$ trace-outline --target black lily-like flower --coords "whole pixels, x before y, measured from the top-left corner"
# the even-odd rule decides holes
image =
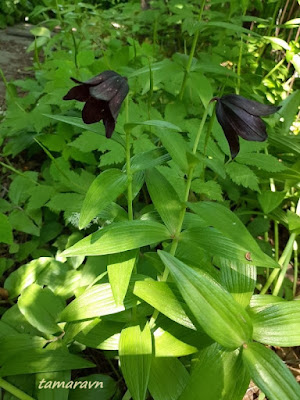
[[[236,157],[240,149],[238,136],[239,136],[248,141],[257,141],[261,142],[267,139],[266,125],[260,117],[272,114],[278,111],[280,107],[265,105],[255,101],[247,99],[239,95],[234,94],[222,96],[223,97],[211,99],[217,101],[216,110],[217,119],[223,130],[229,145],[232,159]]]
[[[74,78],[70,78],[79,85],[72,88],[63,98],[65,100],[77,100],[86,103],[82,111],[82,118],[85,124],[91,124],[103,120],[107,138],[111,137],[115,128],[115,124],[123,101],[128,93],[129,89],[126,77],[123,77],[113,71],[108,70],[84,82],[82,82]]]

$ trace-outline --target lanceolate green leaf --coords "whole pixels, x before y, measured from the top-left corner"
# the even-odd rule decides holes
[[[251,317],[253,324],[253,339],[257,341],[271,345],[287,347],[292,346],[300,346],[300,301],[285,301],[276,303],[263,307],[256,307],[251,310]]]
[[[151,367],[149,383],[148,387],[150,392],[152,396],[155,400],[177,400],[182,392],[188,380],[189,376],[188,372],[184,366],[177,358],[172,357],[153,357]]]
[[[213,202],[203,202],[199,203],[189,203],[189,207],[207,223],[213,226],[225,236],[231,239],[232,241],[245,249],[245,254],[249,253],[254,265],[272,267],[270,268],[279,267],[277,263],[263,252],[253,238],[239,218],[234,213],[224,206]],[[246,257],[244,261],[248,261]]]
[[[166,121],[158,120],[148,120],[150,121],[138,122],[133,122],[125,124],[124,127],[125,130],[131,130],[136,127],[139,126],[149,126],[161,128],[166,129],[170,129],[176,131],[181,131],[181,128],[173,124]]]
[[[45,114],[43,115],[54,120],[62,122],[81,128],[85,131],[88,130],[104,136],[105,134],[105,130],[102,124],[94,124],[87,126],[82,120],[82,118],[74,117],[70,116],[58,115]],[[112,140],[113,140],[123,145],[124,145],[124,141],[122,137],[116,132],[115,131],[113,137],[112,135]]]
[[[70,353],[64,349],[49,350],[47,347],[42,349],[32,349],[25,351],[19,353],[5,362],[0,372],[0,376],[8,376],[22,374],[34,373],[43,372],[60,371],[74,369],[89,368],[94,367],[93,363],[78,356]]]
[[[133,400],[144,400],[146,397],[146,393],[149,379],[152,356],[152,342],[151,333],[148,322],[147,323],[130,326],[122,330],[119,345],[119,351],[121,367],[125,380]]]
[[[215,400],[219,399],[226,400],[241,400],[249,384],[250,376],[242,362],[241,354],[239,349],[231,352],[224,349],[216,343],[210,346],[205,348],[198,353],[197,360],[194,360],[190,379],[187,384],[185,389],[182,394],[179,400],[198,400],[200,392],[202,398],[206,400]]]
[[[73,246],[64,251],[63,255],[67,257],[82,255],[100,255],[111,254],[134,249],[163,241],[170,238],[170,234],[165,226],[156,222],[148,221],[130,221],[115,223],[88,236],[78,242]]]
[[[81,211],[80,215],[79,226],[80,229],[84,228],[87,224],[112,202],[126,189],[127,183],[127,176],[118,169],[111,169],[103,172],[94,180],[89,189],[84,200]]]
[[[121,322],[107,321],[96,318],[92,322],[85,327],[76,335],[75,340],[87,346],[92,348],[96,348],[104,350],[118,350],[120,333],[125,324]]]
[[[170,156],[163,147],[161,147],[145,152],[139,153],[132,157],[131,162],[131,172],[134,173],[138,171],[149,169],[166,162],[170,160],[171,158]]]
[[[146,176],[146,182],[149,193],[152,200],[154,204],[156,209],[160,215],[163,221],[169,230],[171,234],[175,236],[178,225],[179,218],[182,210],[183,206],[180,201],[176,192],[173,187],[169,182],[157,169],[154,168],[147,171]]]
[[[251,297],[255,288],[256,282],[256,267],[252,265],[230,261],[222,258],[220,261],[221,271],[221,284],[231,293],[235,300],[245,308],[249,305]]]
[[[256,384],[265,394],[270,400],[299,400],[300,396],[300,387],[292,374],[280,358],[271,350],[258,343],[248,343],[243,350],[243,359],[245,364],[248,369],[252,379]]]
[[[187,314],[187,308],[180,297],[173,292],[168,283],[164,282],[150,281],[137,281],[134,286],[133,293],[165,315],[169,318],[178,323],[191,329],[196,329],[192,322],[189,318]]]
[[[60,315],[60,321],[75,321],[117,313],[133,306],[136,305],[136,298],[131,294],[128,295],[124,301],[124,305],[117,306],[114,299],[110,284],[106,283],[95,285],[89,288],[80,296],[74,300],[64,309]]]
[[[125,297],[128,287],[132,271],[136,262],[137,254],[137,250],[130,250],[132,251],[125,252],[109,255],[107,268],[109,279],[114,297],[117,305],[122,305],[124,297]]]
[[[187,304],[198,322],[202,327],[205,332],[224,347],[233,349],[238,347],[251,339],[252,331],[252,326],[251,321],[246,312],[222,286],[207,274],[200,270],[196,271],[169,254],[163,251],[159,251],[159,255],[166,266],[170,271],[174,280]]]

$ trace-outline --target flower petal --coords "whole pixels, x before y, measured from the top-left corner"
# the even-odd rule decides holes
[[[126,79],[125,78],[122,82],[122,86],[121,87],[117,93],[109,102],[109,107],[112,115],[115,120],[116,120],[120,110],[122,103],[126,97],[129,91],[129,87]]]
[[[63,100],[76,100],[80,101],[85,102],[88,100],[89,96],[89,88],[86,86],[82,85],[71,88],[69,91],[63,98]]]
[[[231,105],[241,108],[250,114],[256,116],[266,116],[274,113],[278,111],[281,107],[279,105],[278,107],[269,105],[262,104],[258,102],[244,98],[243,96],[232,94],[228,95],[226,95],[221,98],[222,103],[228,106],[229,107],[231,107]]]
[[[112,135],[115,128],[115,121],[113,117],[111,116],[109,117],[103,119],[103,120],[105,128],[107,138],[111,138]]]
[[[227,116],[222,104],[219,100],[216,106],[216,114],[218,121],[220,124],[223,130],[229,146],[232,159],[234,159],[238,153],[239,151],[239,140],[237,134],[235,130],[232,126],[228,117]]]
[[[257,141],[261,142],[267,139],[266,127],[264,122],[257,116],[252,115],[247,112],[241,108],[232,105],[229,107],[223,103],[221,98],[222,105],[227,116],[230,121],[231,125],[234,129],[237,135],[241,136],[244,139],[250,141]]]
[[[107,110],[107,106],[105,102],[96,100],[91,98],[86,102],[86,103],[82,111],[82,118],[85,124],[91,124],[97,122],[98,122],[106,117],[107,113],[110,114],[109,110]]]
[[[110,70],[106,70],[92,78],[83,83],[91,86],[95,86],[100,84],[110,78],[120,76],[120,75],[115,72]]]
[[[94,86],[90,88],[90,95],[94,98],[100,100],[110,101],[118,92],[121,89],[123,82],[126,79],[118,75],[110,78],[109,78],[102,83],[96,86]]]

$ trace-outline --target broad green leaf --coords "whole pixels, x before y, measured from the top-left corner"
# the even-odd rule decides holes
[[[272,267],[278,267],[277,263],[263,252],[242,222],[231,210],[220,204],[209,202],[203,202],[199,203],[189,203],[189,207],[205,221],[205,222],[214,227],[224,235],[232,240],[232,241],[245,249],[245,254],[249,252],[251,253],[251,258],[254,265],[258,265]],[[244,257],[246,262],[247,258]]]
[[[223,201],[222,193],[222,189],[220,185],[216,182],[212,180],[205,182],[204,181],[199,179],[196,179],[192,181],[191,190],[197,193],[202,194],[213,200],[219,201]]]
[[[189,376],[188,372],[184,366],[177,358],[165,357],[161,358],[153,357],[152,360],[148,388],[154,400],[177,400],[182,392],[188,380]]]
[[[40,236],[40,227],[37,226],[31,218],[24,210],[20,209],[14,209],[10,214],[8,218],[11,226],[13,230],[15,230],[26,233],[36,236]]]
[[[201,392],[201,398],[208,400],[215,400],[219,399],[226,400],[241,400],[249,384],[250,380],[249,374],[242,363],[241,355],[239,349],[232,352],[224,350],[216,342],[210,346],[205,348],[198,353],[197,360],[193,360],[192,370],[190,378],[179,400],[198,400]]]
[[[80,215],[79,225],[79,229],[83,228],[106,207],[112,202],[126,189],[127,183],[127,176],[118,169],[111,169],[103,172],[94,180],[89,189],[83,202]]]
[[[264,307],[257,307],[249,309],[253,325],[253,339],[259,342],[275,346],[290,347],[300,345],[300,302],[295,300],[294,301],[282,302],[267,305]]]
[[[48,28],[40,26],[41,27],[35,27],[30,30],[30,31],[34,36],[41,37],[46,37],[50,39],[51,37],[51,32]]]
[[[287,211],[287,215],[289,230],[292,231],[299,231],[300,233],[300,215],[297,214],[289,210]]]
[[[69,393],[69,389],[65,388],[67,384],[71,379],[71,371],[59,371],[61,372],[39,373],[35,375],[36,384],[37,400],[68,400]],[[51,384],[51,390],[49,387]]]
[[[52,258],[42,257],[32,261],[20,267],[9,275],[5,282],[4,287],[8,290],[10,298],[14,298],[18,296],[25,288],[29,286],[36,281],[43,270],[48,266]]]
[[[14,335],[18,333],[17,331],[8,324],[0,320],[0,339],[3,339],[1,338],[6,337]]]
[[[231,293],[235,300],[245,308],[249,305],[252,296],[255,288],[256,282],[256,267],[245,263],[240,263],[232,261],[228,261],[227,259],[220,259],[221,273],[221,284]]]
[[[36,284],[32,284],[23,291],[19,299],[18,304],[20,310],[30,324],[46,334],[53,334],[62,330],[60,329],[56,322],[59,314],[64,308],[64,302],[58,297],[48,288],[42,288]]]
[[[213,97],[213,90],[210,82],[208,78],[205,77],[202,73],[198,71],[196,72],[194,71],[189,74],[189,78],[188,85],[191,89],[196,91],[196,92],[199,96],[203,104],[204,108],[207,108],[210,101]]]
[[[134,294],[142,299],[166,316],[176,322],[191,329],[196,329],[192,322],[187,314],[187,308],[180,297],[179,297],[173,292],[168,283],[164,282],[152,281],[139,281],[135,282],[133,292]]]
[[[268,214],[280,205],[285,197],[286,193],[285,192],[281,192],[263,191],[262,193],[258,194],[258,200],[261,206],[264,213]]]
[[[156,222],[148,221],[140,221],[136,220],[134,221],[118,222],[104,228],[96,232],[81,240],[74,245],[63,252],[63,255],[67,257],[82,255],[86,256],[91,255],[100,255],[111,254],[134,249],[170,239],[170,235],[166,227]]]
[[[109,255],[107,269],[109,280],[116,304],[119,306],[123,304],[123,301],[127,291],[131,275],[136,262],[137,254],[137,250],[130,250],[132,251],[123,252]]]
[[[300,396],[300,387],[299,385],[290,371],[281,359],[271,350],[258,343],[253,342],[245,346],[242,353],[244,362],[250,374],[252,379],[255,383],[264,393],[270,400],[299,400]]]
[[[0,376],[6,376],[22,374],[28,374],[29,370],[31,374],[35,373],[44,372],[60,371],[76,369],[89,368],[96,366],[89,361],[79,357],[79,356],[71,354],[64,349],[48,349],[47,347],[42,349],[27,350],[19,353],[7,360],[4,364],[0,372]]]
[[[110,400],[113,396],[116,391],[117,387],[116,383],[110,376],[101,374],[92,374],[92,375],[81,377],[75,380],[74,380],[72,388],[69,395],[68,400]]]
[[[128,293],[122,305],[117,306],[115,302],[111,287],[111,285],[107,283],[95,285],[89,288],[81,295],[67,305],[60,315],[59,320],[65,322],[82,320],[116,313],[135,306],[137,302],[136,298],[130,293]]]
[[[0,243],[12,244],[13,243],[13,239],[12,228],[10,223],[6,215],[0,213]]]
[[[130,326],[122,330],[119,345],[119,352],[121,367],[127,386],[133,399],[134,400],[145,400],[149,378],[152,356],[152,341],[150,328],[148,323]]]
[[[183,208],[183,206],[180,201],[176,192],[173,187],[170,183],[157,169],[153,168],[146,172],[146,182],[148,191],[150,195],[152,201],[155,207],[162,219],[165,224],[169,230],[171,235],[175,235],[178,228],[179,219]]]
[[[259,181],[257,176],[250,168],[245,165],[238,164],[237,162],[232,162],[227,165],[226,166],[226,173],[229,175],[233,182],[237,184],[258,192],[260,192],[260,190],[258,185]]]
[[[4,322],[12,328],[18,333],[27,333],[33,336],[42,336],[42,333],[31,325],[26,319],[19,309],[18,304],[15,304],[6,311],[3,315],[1,321]]]
[[[269,154],[255,153],[249,153],[245,154],[240,154],[236,157],[235,161],[241,164],[244,164],[256,167],[263,170],[270,172],[278,172],[283,171],[287,169],[287,167],[275,157]]]
[[[132,157],[131,162],[131,172],[133,173],[137,172],[141,170],[145,170],[156,166],[162,164],[171,159],[170,155],[168,154],[164,148],[157,148],[152,150],[144,152],[139,153]]]
[[[120,333],[124,325],[125,324],[121,322],[107,321],[96,318],[92,321],[85,327],[75,336],[75,340],[89,347],[93,348],[97,348],[103,350],[118,350],[119,344]]]
[[[64,264],[56,260],[52,259],[47,267],[40,273],[36,282],[40,286],[46,285],[56,295],[65,299],[72,297],[77,288],[85,285],[82,285],[82,271],[75,270],[67,265],[66,263]]]
[[[169,254],[163,251],[159,251],[159,255],[166,266],[169,270],[184,299],[198,322],[206,333],[223,346],[232,349],[239,347],[244,343],[250,340],[252,333],[252,326],[251,321],[246,312],[222,286],[207,274],[200,270],[196,271]]]
[[[24,351],[28,351],[37,349],[41,349],[45,346],[47,342],[44,338],[27,334],[21,334],[15,333],[15,334],[2,338],[0,344],[0,364],[1,366],[11,358],[23,352]]]
[[[129,130],[129,131],[138,126],[149,126],[161,128],[166,129],[170,129],[176,131],[181,131],[181,128],[171,123],[165,121],[157,120],[148,120],[150,121],[138,122],[134,122],[128,123],[124,125],[124,131]]]

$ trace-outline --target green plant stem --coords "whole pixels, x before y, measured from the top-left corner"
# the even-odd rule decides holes
[[[0,161],[0,165],[1,165],[9,170],[10,170],[18,175],[23,177],[28,180],[37,185],[41,185],[40,184],[30,177],[16,169],[8,164],[4,163]]]
[[[188,61],[184,75],[181,87],[179,94],[179,99],[182,100],[187,81],[188,77],[191,67],[196,47],[198,41],[199,33],[199,28],[198,28],[194,36],[190,53]],[[200,22],[202,17],[203,12],[206,0],[202,0],[202,5],[201,3],[200,11],[198,17],[198,22]]]
[[[297,284],[298,278],[298,245],[296,239],[294,242],[294,247],[293,245],[294,251],[294,269],[293,286],[293,297],[297,296],[296,295]]]
[[[193,177],[194,166],[190,166],[187,176],[184,199],[184,204],[178,219],[178,223],[177,227],[171,246],[170,250],[170,254],[174,256],[176,252],[179,242],[179,238],[182,228],[187,207],[187,204],[190,190]],[[204,113],[196,136],[192,152],[194,154],[196,154],[199,143],[203,130],[204,125],[208,114],[209,104]],[[159,314],[159,310],[155,310],[150,320],[150,327],[152,329]],[[169,275],[169,270],[165,267],[161,281],[165,282]]]
[[[133,208],[132,204],[133,200],[132,189],[132,180],[133,178],[131,170],[131,161],[130,163],[131,155],[131,136],[130,131],[128,128],[125,133],[126,137],[126,170],[128,182],[127,191],[128,213],[128,218],[129,220],[133,220]],[[128,97],[127,95],[125,102],[125,120],[127,124],[128,122]]]
[[[16,397],[21,400],[35,400],[35,399],[19,389],[8,382],[0,378],[0,387],[1,387],[8,392],[12,394]]]
[[[278,221],[274,221],[274,238],[275,256],[275,261],[277,261],[278,263],[279,255],[279,228]]]
[[[296,237],[296,233],[292,233],[281,256],[278,262],[281,267],[281,268],[274,269],[267,280],[267,281],[260,293],[261,294],[266,294],[267,291],[280,272],[284,267],[286,260],[290,261],[290,256],[291,258],[293,244]],[[279,290],[278,291],[276,290],[277,294]]]
[[[83,191],[83,190],[82,186],[71,180],[68,176],[59,165],[56,160],[51,153],[38,139],[34,138],[34,139],[37,143],[44,151],[53,162],[55,166],[65,179],[69,181],[72,185],[78,189],[79,193],[82,193]]]
[[[74,47],[74,61],[76,68],[77,70],[78,68],[78,48],[74,34],[73,30],[72,29],[71,27],[71,36],[73,41]]]
[[[270,71],[269,71],[265,77],[263,77],[262,81],[263,81],[273,74],[276,70],[280,68],[280,66],[284,63],[285,59],[284,57],[280,62],[276,64],[274,68]]]

